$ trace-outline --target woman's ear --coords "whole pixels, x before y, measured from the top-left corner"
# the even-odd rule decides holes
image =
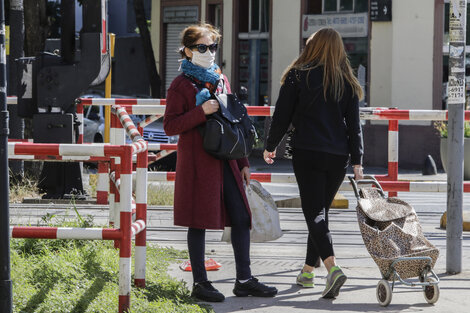
[[[191,50],[189,48],[185,47],[184,46],[184,51],[183,49],[185,56],[189,59],[191,59],[193,54]]]

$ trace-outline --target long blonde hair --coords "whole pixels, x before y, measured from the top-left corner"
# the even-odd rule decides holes
[[[361,100],[363,96],[363,91],[357,79],[354,74],[347,56],[342,39],[338,32],[331,28],[323,28],[310,36],[307,41],[305,47],[299,57],[292,62],[286,69],[281,80],[282,85],[291,69],[306,70],[310,70],[319,66],[323,66],[324,71],[323,76],[324,98],[327,99],[329,91],[329,96],[338,101],[343,97],[345,86],[345,80],[352,88],[354,97],[355,94]]]

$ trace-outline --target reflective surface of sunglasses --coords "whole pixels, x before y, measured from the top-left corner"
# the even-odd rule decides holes
[[[212,53],[216,51],[217,51],[218,44],[216,43],[210,45],[200,44],[192,45],[188,47],[188,48],[192,50],[196,49],[201,53],[205,53],[209,47],[210,52]]]

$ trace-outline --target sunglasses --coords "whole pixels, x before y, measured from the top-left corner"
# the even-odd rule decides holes
[[[217,51],[218,45],[217,43],[214,43],[210,45],[200,44],[192,45],[188,47],[188,48],[192,50],[196,49],[201,53],[205,53],[209,47],[210,52],[213,53],[216,51]]]

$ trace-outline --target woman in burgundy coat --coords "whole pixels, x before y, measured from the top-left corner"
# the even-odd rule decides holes
[[[204,264],[205,253],[205,229],[222,229],[226,226],[232,226],[231,238],[235,259],[237,276],[233,291],[236,296],[258,296],[271,297],[277,293],[277,289],[263,284],[251,275],[249,251],[250,242],[249,231],[251,224],[251,215],[243,184],[249,184],[250,171],[247,158],[236,160],[218,160],[205,152],[198,127],[204,125],[206,117],[219,109],[219,103],[210,95],[214,93],[230,93],[230,86],[225,76],[221,74],[219,67],[214,62],[217,45],[220,35],[214,27],[208,24],[200,24],[187,27],[182,34],[182,48],[180,52],[183,57],[181,68],[183,73],[174,79],[167,93],[167,104],[164,119],[164,129],[168,136],[179,135],[175,188],[174,211],[174,224],[188,227],[188,246],[194,282],[192,296],[205,301],[217,302],[225,299],[224,295],[214,288],[208,279]]]

